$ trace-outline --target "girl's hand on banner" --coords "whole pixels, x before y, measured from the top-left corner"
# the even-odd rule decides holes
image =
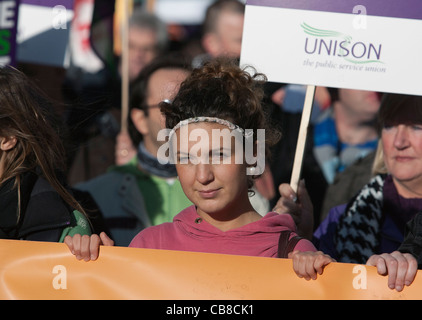
[[[332,262],[336,261],[329,256],[320,251],[316,252],[305,252],[296,251],[289,253],[288,257],[293,260],[293,268],[295,272],[300,278],[304,278],[307,280],[317,280],[317,275],[321,275],[325,266]]]

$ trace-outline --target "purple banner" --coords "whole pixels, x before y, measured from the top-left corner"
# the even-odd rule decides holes
[[[20,0],[22,4],[26,4],[39,6],[48,7],[52,7],[59,6],[57,5],[63,6],[67,9],[73,9],[73,0]]]
[[[18,19],[19,5],[20,0],[0,0],[0,66],[6,65],[10,65],[14,66],[16,63],[16,39]]]
[[[312,11],[320,11],[351,14],[364,14],[372,16],[390,17],[422,20],[422,0],[366,0],[311,0],[248,0],[247,5],[293,9],[307,10]]]

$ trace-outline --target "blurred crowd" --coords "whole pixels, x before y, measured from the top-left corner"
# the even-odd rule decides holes
[[[67,186],[59,193],[66,203],[89,217],[93,234],[109,234],[115,245],[127,246],[142,229],[172,221],[175,216],[192,203],[183,190],[174,166],[157,161],[157,153],[163,142],[158,139],[159,131],[165,127],[165,119],[159,105],[164,101],[172,101],[182,84],[193,71],[218,58],[225,57],[240,63],[246,4],[237,0],[211,1],[203,14],[202,23],[193,25],[167,23],[142,1],[134,3],[128,25],[128,46],[116,49],[116,44],[101,47],[102,36],[92,19],[90,44],[102,63],[98,70],[88,71],[80,66],[76,51],[72,51],[68,68],[52,68],[22,63],[16,67],[37,83],[53,102],[51,108],[62,123],[60,132],[65,154],[63,168],[50,163],[44,169],[41,156],[36,158],[34,167],[41,167],[41,176],[55,177],[47,181],[56,188],[60,183]],[[414,220],[422,210],[422,197],[418,161],[422,161],[420,127],[422,123],[422,105],[420,97],[350,89],[317,87],[301,172],[302,181],[297,192],[289,187],[306,89],[303,85],[267,82],[263,84],[263,109],[268,122],[280,131],[281,139],[271,147],[271,155],[267,158],[264,173],[254,181],[251,202],[255,211],[263,216],[272,211],[293,216],[299,235],[313,242],[316,248],[340,262],[367,263],[375,255],[394,252],[413,253],[418,244],[414,233],[405,230],[418,230],[418,220]],[[128,77],[130,82],[128,106],[122,106],[122,77]],[[12,228],[4,231],[4,238],[13,238],[17,231],[22,239],[41,239],[45,231],[33,238]],[[122,31],[115,15],[112,42],[120,41]],[[122,70],[122,52],[128,49],[128,70]],[[19,178],[19,183],[27,181],[31,191],[36,179],[30,175],[27,180]],[[45,151],[56,148],[47,135],[39,142],[51,145]],[[0,174],[0,191],[5,187],[5,178]],[[128,108],[128,119],[122,119],[123,108]],[[59,235],[55,241],[62,241],[68,233]],[[93,18],[96,11],[99,1],[95,1]],[[60,172],[59,178],[55,176],[54,171]]]

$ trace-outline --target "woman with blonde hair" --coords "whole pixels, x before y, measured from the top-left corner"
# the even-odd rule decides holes
[[[380,107],[379,118],[380,134],[381,138],[375,159],[373,170],[376,175],[347,206],[345,213],[340,218],[336,235],[336,249],[339,261],[363,263],[373,254],[396,251],[403,241],[406,223],[410,221],[418,212],[422,211],[422,96],[395,94],[385,94]]]
[[[417,263],[415,257],[401,249],[407,224],[422,210],[422,96],[398,94],[384,94],[378,114],[380,138],[372,170],[374,177],[346,204],[332,208],[326,219],[319,225],[313,235],[313,242],[317,248],[340,262],[366,264],[377,266],[380,273],[390,273],[389,286],[400,291],[405,284],[410,284],[416,272]],[[306,190],[299,189],[297,203],[293,203],[290,198],[296,196],[288,185],[281,185],[282,200],[277,205],[279,212],[286,212],[286,207],[295,208],[296,215],[304,219],[312,210],[312,204],[306,202]],[[395,275],[400,274],[399,281],[395,283]],[[407,281],[402,280],[408,275]]]

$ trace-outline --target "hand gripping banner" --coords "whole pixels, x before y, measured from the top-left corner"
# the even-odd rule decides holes
[[[387,288],[387,277],[379,276],[375,268],[362,265],[335,263],[328,265],[321,276],[316,280],[307,281],[296,276],[292,268],[291,260],[201,253],[115,247],[101,247],[99,260],[88,262],[78,261],[70,252],[65,244],[21,241],[0,240],[0,299],[9,299],[47,300],[100,299],[187,300],[243,300],[316,299],[422,299],[422,279],[419,271],[412,285],[399,292]]]

